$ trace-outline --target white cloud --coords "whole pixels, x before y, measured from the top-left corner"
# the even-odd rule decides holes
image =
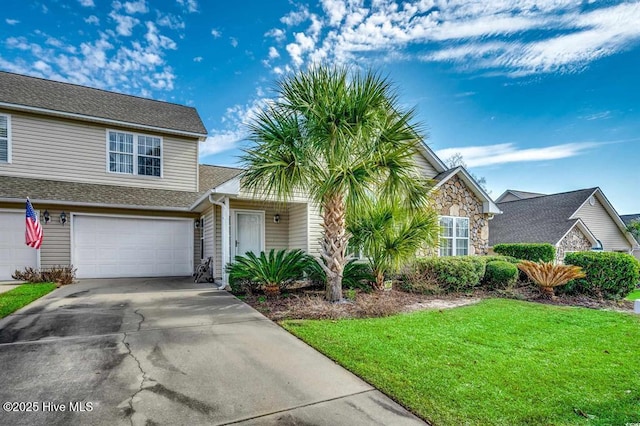
[[[198,62],[196,63],[202,62],[203,58],[202,56],[196,56],[198,57],[194,57],[193,60],[194,62]]]
[[[269,49],[269,51],[268,55],[269,59],[275,59],[279,57],[280,57],[280,55],[278,51],[275,47],[271,46]]]
[[[571,157],[579,155],[591,148],[598,146],[598,143],[588,142],[571,143],[538,148],[528,148],[520,149],[512,143],[497,144],[495,145],[449,148],[436,151],[436,154],[441,158],[448,158],[459,152],[468,166],[469,167],[477,167],[509,163],[553,160]]]
[[[198,12],[198,4],[197,0],[176,0],[179,5],[185,8],[188,12],[193,13]]]
[[[247,135],[241,131],[237,130],[228,130],[226,131],[219,131],[207,137],[205,141],[200,143],[200,157],[204,157],[235,149],[238,143],[246,139]]]
[[[126,2],[123,4],[124,10],[125,8],[126,13],[130,14],[141,13],[143,14],[148,12],[148,8],[145,0],[137,0],[139,1]]]
[[[92,0],[78,0],[81,6],[86,7],[95,7],[94,1]]]
[[[236,48],[238,46],[238,42],[236,38],[232,37],[230,37],[229,40],[232,47]]]
[[[220,31],[216,29],[212,29],[211,31],[211,35],[215,38],[219,38],[221,36],[221,32]]]
[[[274,38],[276,41],[281,42],[285,40],[286,38],[286,34],[284,30],[276,28],[273,28],[263,35]]]
[[[484,2],[470,2],[466,0],[421,0],[401,3],[391,0],[377,0],[366,3],[362,0],[320,0],[324,16],[317,17],[304,7],[299,7],[283,16],[281,22],[297,30],[287,44],[291,63],[298,67],[318,60],[337,62],[361,62],[370,58],[382,60],[389,57],[451,63],[464,70],[484,70],[489,73],[519,76],[537,73],[570,73],[580,71],[598,59],[618,53],[640,43],[640,1],[595,2],[586,8],[579,2],[571,0],[495,0]],[[314,41],[314,47],[309,49],[295,39],[301,32]],[[283,31],[275,29],[266,34],[284,42],[286,37]],[[308,22],[312,23],[305,28],[298,28]],[[536,37],[530,35],[535,31]]]
[[[611,118],[613,112],[609,111],[603,111],[603,112],[591,114],[581,117],[588,121],[602,120]]]
[[[284,16],[279,20],[287,26],[294,26],[299,24],[305,21],[309,16],[309,10],[305,7],[301,6],[298,10],[290,12]]]
[[[94,15],[91,15],[83,20],[89,24],[95,25],[99,25],[100,23],[100,21],[98,17]]]
[[[138,19],[130,16],[125,15],[121,15],[113,11],[108,15],[117,23],[116,32],[120,35],[128,37],[132,35],[133,28],[141,22]]]
[[[5,21],[7,24],[12,26],[17,24],[21,22],[20,21],[15,19],[10,19],[9,18],[5,19]]]
[[[158,11],[158,19],[155,21],[158,25],[172,29],[184,29],[186,25],[184,21],[180,17],[170,14],[163,15],[162,13]]]

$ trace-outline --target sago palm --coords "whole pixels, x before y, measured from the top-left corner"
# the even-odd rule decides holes
[[[581,267],[572,265],[554,264],[551,262],[535,262],[524,260],[517,265],[519,269],[526,273],[526,275],[540,287],[544,295],[554,298],[554,287],[563,285],[574,279],[584,278],[585,275]]]
[[[248,126],[254,146],[246,150],[242,158],[245,168],[244,185],[255,193],[288,201],[296,193],[308,194],[321,209],[323,233],[321,244],[322,266],[327,275],[326,299],[336,302],[342,298],[342,278],[344,266],[349,261],[345,252],[350,235],[346,230],[346,213],[366,210],[373,192],[386,200],[405,205],[422,205],[427,195],[424,183],[420,178],[413,158],[421,139],[413,122],[413,111],[401,111],[392,87],[386,79],[372,72],[350,72],[346,69],[318,66],[285,78],[276,85],[275,100],[262,110]]]
[[[434,210],[427,206],[411,210],[380,201],[374,203],[371,209],[355,217],[350,217],[348,229],[353,236],[350,243],[362,250],[363,254],[367,257],[376,279],[375,286],[378,290],[383,288],[385,274],[397,272],[408,261],[412,259],[420,249],[425,249],[436,246],[438,242],[439,227],[438,216]]]

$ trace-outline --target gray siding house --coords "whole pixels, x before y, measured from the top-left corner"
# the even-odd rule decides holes
[[[623,222],[600,188],[589,188],[569,192],[547,195],[531,193],[527,196],[515,199],[511,198],[513,193],[522,193],[522,191],[508,190],[499,198],[512,200],[497,203],[503,214],[494,218],[490,223],[490,246],[502,243],[549,243],[555,246],[557,251],[557,261],[562,262],[566,252],[597,250],[631,253],[638,242],[627,232]]]

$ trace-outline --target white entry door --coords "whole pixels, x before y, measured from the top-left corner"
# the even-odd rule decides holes
[[[258,254],[264,250],[264,212],[252,211],[234,211],[233,217],[234,219],[234,232],[232,245],[235,249],[231,248],[234,255],[243,255],[248,252],[252,252]]]
[[[0,281],[11,280],[11,275],[17,270],[22,270],[26,267],[38,268],[38,250],[28,246],[25,243],[25,210],[17,212],[12,212],[4,211],[0,212]]]

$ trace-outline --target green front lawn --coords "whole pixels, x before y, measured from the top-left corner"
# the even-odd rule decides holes
[[[636,289],[627,295],[626,300],[634,301],[640,299],[640,289]]]
[[[3,318],[39,298],[47,294],[55,289],[56,285],[52,283],[40,283],[36,284],[24,284],[9,291],[4,293],[0,293],[0,318]]]
[[[281,323],[285,328],[366,380],[419,415],[437,425],[470,424],[484,425],[549,424],[620,424],[640,422],[640,318],[627,314],[578,308],[557,307],[510,300],[494,299],[471,306],[447,310],[434,310],[383,318],[333,321],[308,321],[292,320]]]

